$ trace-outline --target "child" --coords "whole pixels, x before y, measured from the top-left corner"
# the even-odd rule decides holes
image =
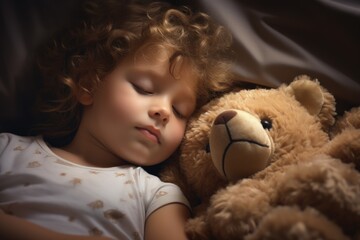
[[[7,133],[0,134],[0,208],[6,214],[0,214],[1,223],[0,236],[28,238],[77,239],[77,235],[105,236],[120,239],[186,239],[183,226],[190,213],[188,203],[177,186],[162,182],[155,176],[148,174],[140,166],[150,166],[163,162],[177,149],[182,139],[188,119],[194,111],[208,100],[212,92],[225,90],[228,86],[229,65],[225,58],[231,39],[224,29],[212,22],[208,16],[202,13],[193,14],[188,8],[171,8],[167,4],[153,3],[147,6],[113,1],[95,1],[86,3],[82,23],[53,42],[41,59],[40,64],[44,77],[44,103],[43,110],[48,121],[38,128],[39,137],[22,137]],[[13,230],[21,225],[22,231]]]

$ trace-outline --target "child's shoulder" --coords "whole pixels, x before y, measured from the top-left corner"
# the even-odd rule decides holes
[[[4,149],[5,148],[13,143],[18,143],[20,142],[24,144],[30,144],[34,142],[37,137],[31,136],[22,136],[11,133],[10,133],[4,132],[6,133],[0,133],[0,150]]]
[[[17,140],[31,141],[35,139],[37,137],[31,136],[25,136],[17,135],[12,133],[6,132],[2,132],[4,133],[0,133],[0,137],[1,141],[4,140],[10,141]]]

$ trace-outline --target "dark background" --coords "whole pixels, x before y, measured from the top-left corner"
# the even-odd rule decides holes
[[[236,63],[234,70],[239,80],[267,87],[276,87],[283,83],[289,83],[296,75],[307,74],[317,79],[337,98],[339,114],[352,107],[360,105],[360,1],[354,0],[295,0],[291,1],[275,0],[208,0],[186,1],[174,0],[170,3],[178,5],[188,5],[192,8],[207,12],[231,30],[234,36],[234,44],[233,48],[236,54]],[[27,134],[32,119],[31,110],[37,91],[39,80],[39,75],[35,67],[34,56],[39,46],[51,36],[62,28],[67,26],[77,17],[76,13],[80,6],[79,1],[73,0],[52,1],[44,0],[0,0],[0,132],[11,132],[19,134]]]

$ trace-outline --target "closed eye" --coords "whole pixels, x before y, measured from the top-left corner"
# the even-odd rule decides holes
[[[140,86],[133,83],[131,83],[131,84],[135,91],[139,93],[139,94],[146,95],[150,95],[155,94],[151,91],[149,91]]]
[[[178,108],[172,107],[172,109],[176,117],[180,119],[187,119],[187,117],[178,110],[176,109]]]

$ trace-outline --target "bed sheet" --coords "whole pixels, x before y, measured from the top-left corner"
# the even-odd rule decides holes
[[[277,0],[210,0],[182,1],[172,0],[176,4],[186,4],[207,12],[231,30],[234,37],[233,49],[236,56],[236,60],[233,69],[238,80],[268,87],[276,87],[283,83],[289,83],[296,75],[306,74],[318,79],[337,99],[339,113],[353,106],[360,106],[360,2],[349,0],[295,0],[291,1]],[[45,41],[54,33],[71,22],[77,16],[76,11],[79,6],[79,1],[66,0],[60,1],[34,0],[1,0],[0,6],[0,132],[8,131],[21,134],[26,134],[31,122],[31,107],[34,101],[37,90],[39,76],[35,69],[34,54],[41,43]]]

